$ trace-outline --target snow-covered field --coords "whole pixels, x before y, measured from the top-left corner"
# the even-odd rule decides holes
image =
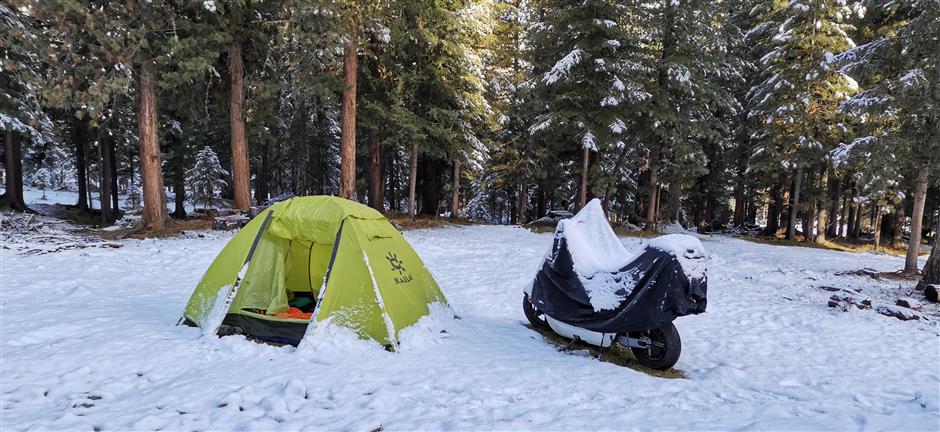
[[[392,353],[338,336],[321,335],[307,350],[257,344],[238,337],[202,337],[197,329],[175,325],[195,283],[231,234],[212,232],[165,240],[127,241],[122,249],[85,249],[29,257],[1,250],[0,349],[0,430],[230,430],[234,429],[427,430],[609,430],[613,429],[930,430],[940,429],[940,330],[934,321],[901,321],[869,311],[838,312],[825,306],[830,293],[817,287],[861,288],[878,305],[909,294],[911,283],[833,274],[865,267],[887,272],[902,267],[902,258],[757,244],[719,236],[701,239],[710,253],[708,313],[677,320],[684,349],[677,367],[687,378],[667,379],[558,350],[524,325],[520,294],[551,243],[551,236],[511,227],[473,226],[407,232],[406,236],[431,269],[460,319],[447,322],[445,336],[406,339],[400,352]],[[639,252],[641,239],[623,238],[627,251]]]

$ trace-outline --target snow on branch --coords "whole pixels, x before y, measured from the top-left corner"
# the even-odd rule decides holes
[[[584,52],[580,48],[576,48],[556,63],[549,72],[546,73],[543,77],[543,82],[550,85],[555,83],[560,79],[568,75],[571,68],[578,64],[581,60]]]

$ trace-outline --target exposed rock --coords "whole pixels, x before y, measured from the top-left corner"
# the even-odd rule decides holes
[[[853,293],[844,293],[832,295],[827,303],[828,306],[832,308],[837,308],[843,311],[847,311],[852,308],[861,309],[870,309],[872,306],[871,299],[865,296],[857,295]]]
[[[916,311],[923,311],[923,305],[915,299],[907,297],[903,297],[905,298],[900,298],[896,301],[896,305]]]
[[[885,306],[878,306],[876,309],[877,312],[883,315],[896,318],[903,321],[912,320],[919,320],[921,316],[909,308],[893,305],[887,305]]]

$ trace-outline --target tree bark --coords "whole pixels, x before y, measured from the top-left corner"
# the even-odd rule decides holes
[[[816,223],[817,230],[814,240],[816,244],[823,244],[827,242],[826,232],[828,228],[828,208],[825,202],[824,203],[825,194],[820,194],[820,198],[817,205],[817,225]],[[821,189],[828,184],[828,169],[824,167],[821,169],[819,183]]]
[[[112,181],[111,177],[112,169],[112,163],[111,156],[112,138],[109,130],[99,127],[99,154],[101,161],[101,180],[99,186],[101,217],[102,224],[107,225],[114,221],[113,215],[111,211],[111,191]]]
[[[834,175],[830,177],[830,193],[831,205],[829,211],[829,219],[827,227],[827,236],[830,238],[836,238],[839,234],[839,227],[842,221],[840,219],[842,187],[842,179]]]
[[[357,55],[358,45],[358,26],[355,20],[349,19],[349,39],[344,48],[344,87],[342,101],[341,146],[341,165],[340,196],[352,200],[356,200],[356,186],[355,182],[356,168],[356,139],[355,135],[356,121],[356,103],[358,59]]]
[[[136,79],[138,130],[143,196],[143,210],[141,214],[141,222],[143,226],[149,229],[161,228],[167,224],[166,195],[164,191],[164,184],[160,151],[157,129],[157,121],[155,89],[155,84],[150,65],[142,62],[139,67]]]
[[[89,204],[87,188],[87,160],[87,125],[84,120],[76,119],[73,114],[71,118],[72,128],[72,139],[76,147],[76,169],[78,193],[78,201],[76,206],[80,211],[87,212],[89,209]]]
[[[862,223],[862,217],[864,208],[862,204],[856,204],[856,216],[854,224],[851,230],[851,235],[850,233],[852,239],[858,239],[860,236],[861,227]]]
[[[799,201],[802,183],[802,167],[797,167],[794,182],[794,192],[792,197],[792,201],[790,209],[788,230],[786,240],[795,240],[795,233],[797,217],[797,211],[799,207],[800,201]],[[805,232],[803,236],[807,236]]]
[[[579,195],[579,208],[583,208],[587,202],[589,165],[590,153],[590,149],[584,146],[582,154],[582,171]]]
[[[108,148],[110,161],[111,161],[111,172],[110,176],[111,186],[110,185],[112,205],[111,204],[112,214],[116,216],[120,209],[118,182],[118,161],[116,157],[116,152],[113,137]]]
[[[649,194],[646,219],[646,224],[645,229],[651,231],[655,231],[658,202],[658,163],[654,160],[658,159],[658,155],[654,157],[654,152],[650,152],[650,182],[648,190]]]
[[[891,248],[900,249],[904,247],[903,238],[903,227],[905,219],[905,214],[906,200],[902,200],[895,211],[890,220],[891,227],[890,232],[892,237]]]
[[[408,213],[410,217],[414,218],[416,211],[415,200],[416,202],[416,181],[417,173],[418,151],[418,146],[416,142],[412,147],[410,158],[409,177]]]
[[[929,168],[925,162],[918,171],[916,186],[914,197],[914,205],[911,224],[911,233],[905,263],[904,274],[917,274],[917,263],[922,232],[924,211],[926,199],[929,177]]]
[[[22,175],[22,147],[19,134],[10,128],[5,131],[5,165],[6,169],[5,198],[10,206],[15,211],[24,212],[28,210],[23,195]]]
[[[853,238],[854,228],[856,221],[858,213],[857,212],[857,206],[850,201],[849,202],[848,217],[845,238]]]
[[[528,222],[526,213],[527,209],[528,200],[527,191],[528,187],[524,184],[520,184],[519,187],[518,203],[517,207],[518,211],[518,219],[520,224],[524,224]]]
[[[173,217],[179,219],[184,219],[187,215],[185,208],[186,195],[185,188],[185,182],[184,171],[181,167],[173,171],[173,190],[175,197]]]
[[[882,213],[880,207],[877,206],[873,208],[874,212],[873,233],[873,240],[875,252],[879,249],[880,245],[881,231]]]
[[[940,289],[940,219],[938,219],[933,246],[930,254],[923,270],[922,277],[917,286],[917,289],[924,291],[925,296],[930,300],[936,302],[938,301],[938,289]]]
[[[229,68],[231,84],[230,99],[230,119],[232,162],[232,185],[234,193],[233,208],[240,210],[248,210],[251,206],[250,177],[249,157],[244,110],[244,69],[241,42],[235,41],[229,49]]]
[[[384,178],[382,166],[382,151],[379,130],[374,128],[369,131],[370,172],[369,189],[369,197],[368,195],[369,206],[379,211],[384,211]]]
[[[439,207],[442,199],[442,191],[443,183],[442,179],[444,172],[444,161],[435,157],[425,155],[421,165],[422,172],[420,184],[422,196],[420,214],[436,217],[439,215],[440,211]]]
[[[451,210],[451,219],[457,219],[459,215],[459,198],[460,176],[460,162],[455,160],[453,164],[452,185]]]

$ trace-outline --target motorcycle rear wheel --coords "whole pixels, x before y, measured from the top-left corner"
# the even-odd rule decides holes
[[[675,365],[679,358],[681,353],[681,340],[678,331],[672,322],[662,327],[641,332],[630,333],[630,337],[635,338],[649,338],[651,344],[645,348],[631,347],[632,352],[640,364],[649,368],[659,370],[666,370]]]

